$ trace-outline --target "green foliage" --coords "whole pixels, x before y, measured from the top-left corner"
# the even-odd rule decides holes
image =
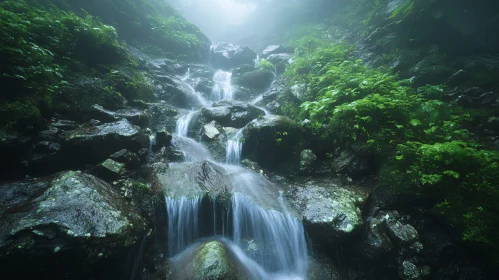
[[[414,8],[414,1],[410,0],[405,0],[407,1],[393,11],[390,17],[393,18],[404,18],[408,16],[413,12]]]
[[[258,65],[258,68],[262,70],[273,71],[275,70],[275,66],[269,61],[265,59],[264,59],[260,61]]]

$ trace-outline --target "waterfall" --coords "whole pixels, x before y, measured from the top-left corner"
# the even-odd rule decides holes
[[[252,61],[254,61],[254,67],[257,68],[258,68],[258,66],[261,60],[259,54],[257,54],[256,58]]]
[[[298,219],[280,211],[264,209],[258,206],[248,197],[239,193],[234,193],[232,200],[234,243],[240,247],[267,271],[278,273],[282,272],[297,275],[305,276],[308,267],[307,262],[307,247],[303,227]]]
[[[215,74],[213,80],[215,84],[212,91],[212,100],[214,101],[218,101],[224,99],[233,99],[233,87],[231,83],[231,81],[232,73],[221,70],[217,70]]]
[[[226,150],[226,163],[229,164],[233,164],[237,165],[240,163],[242,150],[243,141],[242,133],[242,129],[239,129],[234,136],[227,141]]]
[[[181,81],[185,81],[184,82],[188,80],[190,77],[190,69],[189,67],[186,73],[181,79]]]
[[[168,245],[169,255],[173,256],[181,252],[185,248],[198,238],[199,210],[201,202],[200,198],[189,199],[185,197],[178,199],[179,200],[168,197],[166,199],[166,205],[168,216]]]
[[[196,111],[192,111],[185,115],[183,116],[177,120],[176,127],[176,134],[179,136],[187,137],[189,124]]]

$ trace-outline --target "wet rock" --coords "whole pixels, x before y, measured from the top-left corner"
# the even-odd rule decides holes
[[[218,122],[221,126],[240,128],[244,126],[251,121],[259,116],[265,115],[265,112],[249,104],[237,101],[227,100],[223,100],[213,104],[213,106],[208,108],[204,108],[201,112],[201,116],[205,118],[209,122],[214,121]]]
[[[365,188],[345,184],[335,179],[329,178],[320,180],[305,182],[304,184],[294,185],[291,192],[291,200],[293,204],[303,217],[305,229],[306,229],[314,243],[325,248],[337,245],[338,241],[357,236],[363,222],[361,209],[364,208],[369,192]]]
[[[213,120],[212,122],[208,124],[203,126],[203,139],[208,141],[213,140],[218,136],[220,135],[220,131],[217,129],[215,120],[214,122]]]
[[[162,130],[164,131],[160,131],[156,132],[156,137],[155,146],[158,147],[165,147],[170,145],[172,140],[172,135],[166,131]]]
[[[366,231],[364,239],[363,253],[370,259],[376,259],[389,253],[393,251],[395,247],[389,237],[385,221],[385,217],[368,217],[366,224]]]
[[[164,187],[165,185],[165,193],[170,197],[180,197],[184,196],[189,197],[202,197],[207,193],[211,196],[215,197],[224,192],[230,189],[231,184],[229,179],[226,175],[226,171],[220,166],[209,161],[201,161],[199,162],[185,162],[172,165],[164,173],[159,175],[159,180]],[[173,184],[170,182],[176,182]]]
[[[233,79],[233,84],[240,87],[246,88],[252,91],[262,91],[270,87],[271,84],[275,77],[274,72],[267,70],[258,69],[250,72],[247,72]]]
[[[250,122],[243,130],[243,134],[245,139],[243,147],[243,155],[249,159],[254,160],[266,169],[286,168],[298,169],[300,153],[299,145],[300,143],[300,130],[297,124],[288,118],[282,116],[272,115],[264,115]]]
[[[357,177],[368,174],[370,170],[369,161],[367,158],[361,157],[356,155],[353,151],[349,150],[343,150],[338,157],[334,158],[332,164],[334,171],[338,174],[344,174],[353,177]]]
[[[111,155],[110,158],[111,159],[120,163],[124,164],[126,168],[131,169],[136,169],[140,168],[141,164],[141,161],[138,155],[125,149],[123,149]]]
[[[105,122],[114,122],[123,119],[127,119],[131,123],[135,125],[145,125],[148,121],[148,117],[146,113],[142,111],[135,109],[125,109],[114,112],[109,110],[104,109],[101,105],[92,105],[92,113],[91,117],[99,120]]]
[[[267,58],[271,55],[276,54],[289,53],[293,53],[294,51],[292,47],[284,45],[271,45],[267,47],[262,51],[261,56],[263,58]]]
[[[393,221],[393,219],[391,219],[387,218],[387,221],[388,231],[392,239],[394,240],[401,245],[406,245],[414,243],[418,238],[418,233],[415,228],[410,225],[406,224],[403,224],[399,221]]]
[[[51,279],[56,275],[61,279],[81,279],[92,269],[88,266],[106,263],[110,264],[113,259],[127,254],[132,245],[137,242],[144,231],[144,221],[121,197],[112,187],[94,176],[83,173],[70,171],[61,173],[42,179],[17,182],[0,185],[0,258],[2,271],[10,275],[14,272],[21,280],[25,274],[42,278]]]
[[[244,64],[253,64],[253,61],[256,57],[256,52],[247,46],[236,45],[223,42],[213,45],[210,52],[211,56],[211,63],[215,68],[219,68],[228,69]]]
[[[137,152],[143,148],[147,147],[150,139],[138,129],[138,127],[132,125],[126,119],[117,122],[105,124],[93,127],[85,126],[79,128],[75,130],[64,132],[62,136],[63,153],[66,159],[72,159],[68,164],[76,166],[77,165],[95,163],[107,159],[110,155],[123,149],[126,149],[132,152]]]
[[[303,100],[308,91],[308,88],[306,84],[294,84],[290,89],[290,91],[293,95],[294,96],[300,100]]]
[[[426,273],[419,268],[414,264],[409,261],[404,261],[401,266],[400,268],[399,275],[400,278],[406,280],[421,279],[421,276],[425,275]]]
[[[293,55],[288,53],[281,53],[277,54],[272,54],[269,56],[268,56],[267,60],[271,62],[272,64],[277,65],[281,63],[289,64],[289,62],[293,57]]]
[[[176,122],[178,113],[177,109],[170,105],[165,102],[161,102],[159,103],[148,103],[148,108],[146,112],[149,116],[149,124],[150,128],[156,131],[166,130],[169,131],[174,131],[176,126]]]
[[[250,279],[249,274],[242,263],[240,263],[233,253],[226,248],[226,245],[218,241],[213,241],[201,244],[200,244],[184,253],[179,256],[174,262],[172,276],[167,279],[185,279],[202,280],[206,279],[215,280],[227,280]]]
[[[125,173],[125,164],[117,162],[111,159],[108,159],[96,166],[92,172],[94,174],[98,177],[107,181],[112,181],[117,179]]]
[[[313,152],[312,150],[308,149],[304,150],[300,153],[300,171],[310,171],[313,166],[314,165],[317,158],[317,157]]]

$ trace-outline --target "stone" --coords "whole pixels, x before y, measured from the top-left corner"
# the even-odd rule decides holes
[[[212,122],[203,126],[203,138],[208,141],[213,140],[218,136],[220,135],[220,131],[216,128],[216,124],[215,121],[212,121]]]
[[[267,70],[257,69],[250,72],[247,72],[233,79],[233,84],[237,86],[246,88],[252,91],[262,91],[270,87],[275,77],[274,72]]]
[[[304,150],[300,153],[300,171],[310,171],[317,159],[317,157],[313,152],[312,150],[308,149]]]
[[[288,53],[293,53],[293,48],[285,45],[271,45],[267,47],[262,51],[261,56],[263,58],[267,58],[271,55],[275,54]]]
[[[351,150],[343,150],[339,156],[333,159],[332,167],[334,171],[338,174],[342,174],[347,175],[353,177],[360,177],[364,175],[367,175],[370,171],[369,161],[365,158],[357,155]]]
[[[126,202],[117,191],[103,181],[91,175],[79,172],[69,171],[59,173],[45,178],[0,184],[0,258],[0,269],[6,273],[14,272],[23,280],[22,274],[43,275],[55,272],[60,276],[67,275],[71,278],[78,278],[88,272],[90,265],[109,264],[109,260],[126,255],[145,232],[144,220]],[[47,267],[52,268],[48,272]]]
[[[131,108],[129,109],[123,109],[115,112],[113,111],[104,109],[102,106],[96,104],[92,106],[92,112],[91,117],[99,120],[103,122],[113,122],[117,121],[121,119],[127,119],[131,123],[135,125],[142,125],[147,124],[148,120],[147,114],[143,111]]]
[[[201,112],[201,116],[205,118],[207,122],[215,121],[221,125],[226,127],[230,127],[239,128],[243,127],[250,122],[260,116],[266,115],[264,111],[246,103],[230,100],[223,100],[213,104],[212,107],[207,108],[203,108]]]
[[[291,93],[298,99],[300,100],[304,100],[304,98],[308,91],[308,88],[306,84],[294,84],[290,89]]]
[[[404,261],[401,266],[400,269],[399,276],[401,279],[408,280],[419,279],[421,275],[420,269],[415,265],[412,263],[408,261]]]
[[[160,147],[166,147],[170,145],[173,137],[171,134],[166,131],[163,130],[161,131],[156,132],[156,137],[155,146]]]
[[[126,149],[132,152],[137,152],[143,148],[148,147],[149,141],[148,136],[141,132],[138,127],[133,125],[125,119],[116,122],[103,124],[98,126],[84,126],[75,130],[67,131],[62,134],[62,145],[61,152],[65,157],[60,160],[71,159],[66,163],[70,166],[80,166],[84,164],[90,164],[100,162],[106,160],[110,155],[123,149]]]
[[[125,167],[129,169],[136,169],[140,168],[141,164],[141,161],[138,155],[125,149],[123,149],[111,155],[110,158],[111,159],[120,163],[126,164],[125,165]]]
[[[296,184],[292,185],[291,196],[291,202],[303,217],[304,225],[313,242],[325,248],[337,245],[340,240],[345,240],[357,235],[360,230],[363,223],[361,210],[365,206],[369,192],[367,189],[353,185],[348,185],[336,179],[330,178],[324,178],[306,182],[302,184]]]
[[[210,51],[211,57],[211,64],[216,68],[229,69],[240,65],[247,64],[253,64],[253,60],[257,57],[256,52],[247,46],[238,45],[221,42],[213,45]]]
[[[393,239],[398,243],[402,245],[406,245],[410,244],[414,242],[418,239],[418,233],[415,228],[410,225],[406,224],[402,224],[401,222],[397,220],[397,221],[388,220],[387,222],[388,230],[389,233],[391,238]]]
[[[111,159],[108,159],[103,162],[95,167],[95,169],[91,172],[100,178],[105,180],[108,181],[112,181],[117,179],[125,173],[125,164],[117,162]]]

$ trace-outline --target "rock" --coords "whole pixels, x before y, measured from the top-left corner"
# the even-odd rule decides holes
[[[143,148],[148,147],[149,139],[146,135],[139,131],[138,127],[132,125],[125,119],[117,122],[105,124],[93,127],[85,126],[71,131],[67,131],[62,134],[62,148],[61,152],[65,158],[60,160],[71,159],[67,163],[71,166],[80,166],[83,164],[90,164],[105,160],[112,154],[121,150],[126,149],[132,152],[137,152]]]
[[[252,91],[262,91],[270,87],[271,84],[275,77],[275,75],[272,71],[266,70],[257,69],[250,72],[247,72],[233,79],[233,83],[234,85],[246,88]]]
[[[247,46],[243,46],[237,45],[221,42],[213,45],[210,51],[211,57],[211,64],[216,68],[229,69],[244,64],[253,64],[253,61],[256,57],[256,52]]]
[[[242,152],[247,158],[257,162],[264,168],[271,170],[278,168],[293,168],[298,169],[299,158],[300,130],[297,124],[288,118],[282,116],[272,115],[264,115],[250,122],[243,130],[243,135],[245,139]]]
[[[399,221],[394,221],[390,219],[387,220],[388,231],[390,235],[391,238],[401,245],[408,245],[414,243],[418,238],[418,233],[415,228],[410,225],[406,224],[403,224]]]
[[[215,121],[223,126],[230,127],[239,128],[243,127],[251,121],[259,116],[265,115],[264,111],[246,103],[230,100],[223,100],[213,104],[212,107],[202,109],[201,116],[205,118],[208,122]]]
[[[412,263],[408,261],[404,261],[401,266],[400,269],[399,276],[400,278],[405,280],[420,279],[421,274],[420,270],[417,266]]]
[[[313,152],[312,150],[308,149],[304,150],[300,153],[300,171],[309,171],[313,166],[317,158],[317,157]]]
[[[95,169],[91,172],[100,178],[105,180],[108,181],[112,181],[117,179],[125,173],[125,164],[117,162],[111,159],[108,159],[103,162],[95,167]]]
[[[308,88],[306,84],[294,84],[290,89],[291,93],[298,99],[300,100],[304,100],[304,98],[308,91]]]
[[[203,126],[203,139],[208,141],[213,140],[218,136],[220,135],[220,131],[216,128],[216,123],[217,122],[213,121],[212,122],[208,124]]]
[[[68,171],[59,173],[53,176],[41,179],[9,183],[0,185],[0,269],[7,274],[15,273],[20,279],[32,279],[37,276],[46,279],[54,279],[54,275],[58,275],[57,279],[83,279],[92,270],[89,266],[95,265],[112,264],[112,260],[127,254],[144,232],[144,221],[121,197],[112,187],[94,176],[79,172]],[[23,278],[25,274],[29,274],[30,278]]]
[[[292,186],[291,195],[291,201],[296,208],[302,215],[305,228],[314,243],[325,248],[329,248],[338,245],[338,242],[344,241],[357,235],[361,228],[363,222],[361,209],[364,208],[369,193],[367,189],[351,185],[346,185],[338,180],[330,178],[312,181],[297,185]]]
[[[138,155],[125,149],[123,149],[111,155],[110,158],[111,159],[120,163],[126,164],[125,165],[125,167],[129,169],[136,169],[140,168],[141,164],[141,161]]]
[[[229,280],[250,279],[250,275],[241,262],[235,257],[234,253],[227,248],[226,245],[218,241],[213,241],[205,243],[199,244],[194,248],[188,249],[188,252],[184,253],[174,261],[172,276],[167,279],[170,279],[217,280]]]
[[[282,63],[289,64],[290,61],[293,57],[293,55],[288,53],[281,53],[277,54],[272,54],[269,56],[268,56],[267,60],[271,62],[272,64],[277,65]]]
[[[334,158],[332,164],[334,171],[338,174],[344,174],[353,177],[358,177],[366,175],[370,172],[369,160],[365,158],[356,155],[353,151],[349,150],[345,150],[340,153],[339,157]]]
[[[135,125],[145,125],[148,121],[148,117],[146,113],[142,111],[135,109],[123,109],[115,112],[108,110],[104,109],[101,105],[92,105],[92,113],[91,117],[99,120],[105,122],[114,122],[123,119],[127,119],[131,123]]]
[[[271,45],[267,47],[262,51],[261,56],[263,58],[267,58],[271,55],[276,54],[288,53],[292,53],[294,52],[293,48],[285,45]]]
[[[155,145],[157,147],[166,147],[170,145],[173,137],[171,134],[166,131],[163,130],[161,131],[156,132]]]
[[[393,251],[395,247],[388,236],[387,229],[385,221],[385,217],[381,216],[382,217],[370,217],[367,219],[365,231],[366,230],[364,239],[363,252],[367,257],[374,260],[385,257],[384,255],[388,253]]]
[[[152,130],[157,131],[165,130],[168,131],[174,131],[176,126],[176,122],[178,113],[177,109],[170,105],[165,102],[158,103],[148,103],[148,108],[146,111],[147,115],[149,115],[149,125]]]

